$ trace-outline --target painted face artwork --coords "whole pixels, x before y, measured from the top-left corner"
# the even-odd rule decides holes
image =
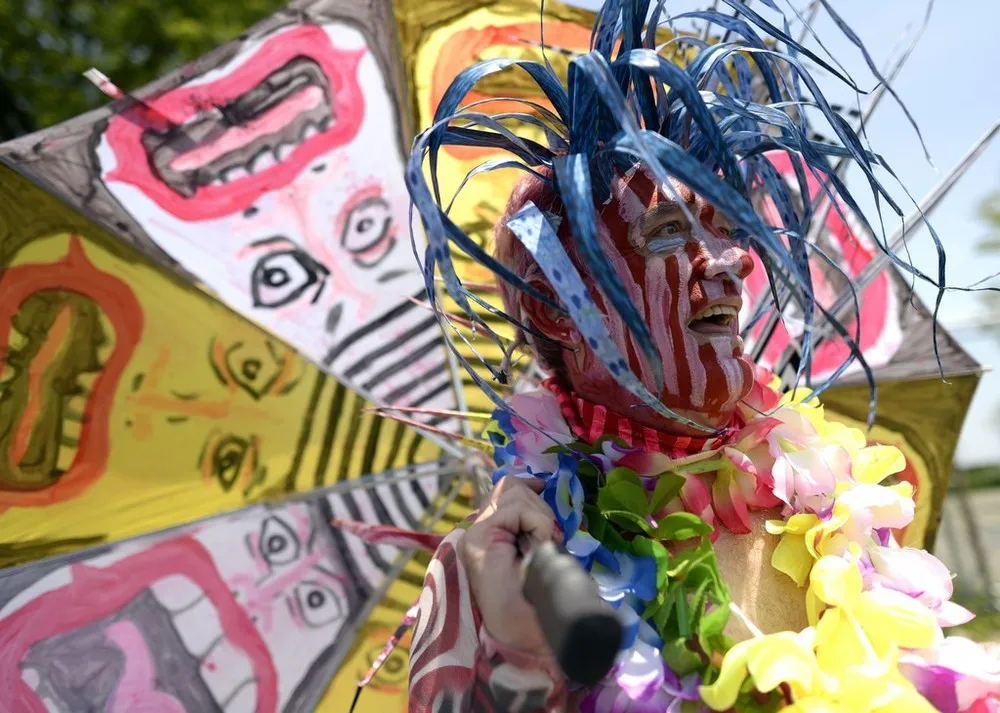
[[[0,567],[97,541],[114,540],[238,508],[258,499],[398,466],[411,460],[430,460],[439,453],[433,445],[411,434],[377,428],[365,402],[322,373],[276,339],[192,289],[185,288],[140,261],[122,259],[107,242],[67,232],[33,239],[14,253],[0,275],[0,495]]]
[[[0,688],[15,711],[107,710],[117,713],[140,709],[169,712],[298,710],[291,702],[321,695],[326,682],[305,680],[310,667],[330,655],[340,632],[359,610],[370,584],[353,578],[338,543],[320,511],[303,503],[243,514],[157,542],[118,546],[110,553],[57,569],[22,591],[0,611]]]
[[[6,336],[0,407],[0,506],[47,506],[79,496],[133,449],[145,451],[142,470],[148,479],[170,481],[176,473],[199,473],[210,491],[237,492],[245,498],[259,491],[267,482],[268,452],[281,426],[269,403],[281,410],[281,398],[297,389],[306,365],[285,346],[236,319],[217,332],[170,333],[173,310],[186,305],[198,314],[197,298],[175,289],[176,302],[156,308],[156,277],[147,270],[154,289],[143,288],[135,270],[81,236],[64,234],[30,242],[0,276],[5,298],[0,309],[0,332]],[[209,321],[213,309],[202,310]]]
[[[402,527],[424,515],[426,502],[434,498],[438,484],[431,468],[426,478],[273,507],[260,506],[184,528],[179,532],[120,543],[102,552],[76,555],[71,563],[37,564],[0,574],[0,707],[6,710],[70,713],[94,710],[122,713],[145,710],[167,713],[302,713],[313,710],[351,646],[367,601],[383,582],[398,553],[393,547],[347,548],[349,538],[331,528],[330,521],[341,510],[381,511],[374,521]],[[385,676],[399,666],[398,657]]]
[[[737,317],[742,305],[742,283],[753,267],[748,253],[729,237],[728,223],[706,202],[683,185],[675,184],[695,222],[690,221],[678,204],[655,189],[655,184],[644,171],[634,170],[614,181],[612,201],[600,210],[599,240],[615,271],[649,327],[663,366],[664,388],[660,398],[666,406],[679,411],[715,415],[730,411],[752,386],[752,366],[743,353]],[[652,371],[620,317],[612,310],[606,309],[599,300],[614,340],[648,388],[654,388]],[[607,403],[608,394],[621,392],[585,344],[582,372],[574,378],[574,386],[586,397],[595,386],[605,393],[600,402]],[[587,282],[592,295],[601,296],[594,281]]]
[[[423,296],[424,284],[409,241],[409,200],[404,181],[396,108],[375,55],[361,32],[343,23],[295,24],[250,39],[216,67],[147,102],[169,125],[125,113],[111,118],[96,146],[101,181],[157,244],[231,306],[284,339],[340,379],[382,403],[449,408],[454,405],[446,354],[434,316],[413,302]]]
[[[21,264],[0,272],[0,333],[3,337],[4,353],[0,373],[0,506],[43,504],[72,497],[89,487],[104,471],[110,444],[110,426],[108,416],[119,381],[136,348],[143,329],[143,316],[137,299],[127,283],[100,271],[88,260],[78,239],[72,239],[58,259],[45,265]]]

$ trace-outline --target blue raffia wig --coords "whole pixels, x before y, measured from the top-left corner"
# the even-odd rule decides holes
[[[734,14],[700,10],[665,19],[665,0],[650,8],[650,0],[606,0],[593,27],[590,52],[571,57],[566,87],[548,63],[502,58],[479,62],[456,77],[444,94],[431,127],[417,137],[405,177],[428,239],[423,267],[430,300],[435,303],[435,280],[439,270],[446,290],[462,312],[495,338],[473,306],[493,310],[459,282],[450,253],[455,247],[517,289],[568,314],[614,378],[649,408],[692,427],[709,430],[668,409],[641,383],[611,339],[601,315],[559,238],[554,218],[528,202],[506,225],[541,266],[559,299],[558,306],[493,257],[449,217],[450,197],[443,201],[436,174],[441,146],[475,146],[507,151],[509,158],[483,162],[465,179],[500,168],[516,168],[535,175],[559,195],[577,256],[605,296],[603,302],[620,315],[655,371],[657,391],[662,387],[662,368],[649,330],[598,244],[596,206],[610,201],[612,178],[640,163],[670,197],[677,198],[672,179],[689,186],[728,218],[735,238],[758,255],[770,280],[772,305],[796,304],[805,324],[797,375],[819,393],[857,358],[868,376],[873,416],[876,396],[871,372],[858,348],[859,335],[815,299],[808,261],[817,258],[839,271],[837,264],[808,239],[815,212],[809,200],[795,201],[765,154],[779,150],[789,155],[802,196],[808,196],[807,177],[810,172],[839,211],[846,205],[875,237],[882,251],[904,271],[937,287],[939,299],[945,289],[943,249],[931,228],[940,260],[937,279],[921,272],[887,245],[881,218],[881,200],[902,218],[902,212],[875,174],[894,175],[886,164],[830,105],[803,62],[809,60],[857,93],[864,93],[833,59],[834,66],[790,36],[790,26],[774,0],[760,1],[782,18],[780,28],[739,0],[722,0]],[[460,106],[481,79],[514,65],[528,74],[551,104],[552,110],[522,99],[504,99],[524,105],[524,112],[486,113],[488,100]],[[810,384],[812,339],[818,323],[843,338],[853,352],[823,384]],[[659,25],[688,18],[716,25],[721,42],[679,35],[667,43],[682,45],[689,62],[682,68],[663,56],[656,42]],[[831,166],[844,160],[858,165],[866,179],[879,213],[876,230]],[[824,0],[818,2],[859,52],[880,82],[885,83],[859,38]],[[838,141],[834,146],[811,139],[806,113],[826,121]],[[753,199],[771,198],[783,224],[769,226],[754,209]],[[462,358],[449,337],[448,344],[475,381],[501,409],[506,407],[490,385]],[[446,333],[467,340],[441,308],[435,308]],[[545,145],[517,135],[518,124],[546,137]],[[483,360],[495,379],[504,383],[505,373]],[[502,317],[529,333],[513,314]]]

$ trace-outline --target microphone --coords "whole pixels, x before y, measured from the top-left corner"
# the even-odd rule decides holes
[[[613,609],[600,598],[596,583],[575,558],[554,542],[535,543],[522,533],[516,540],[524,558],[522,564],[522,593],[534,609],[547,642],[565,676],[573,682],[587,686],[594,685],[606,676],[613,666],[623,639],[623,627]]]

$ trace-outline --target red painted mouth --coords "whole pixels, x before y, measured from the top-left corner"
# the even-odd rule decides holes
[[[105,472],[109,447],[108,427],[112,403],[119,379],[141,337],[143,322],[142,308],[128,285],[90,264],[77,237],[71,237],[67,255],[57,263],[20,265],[0,273],[0,338],[10,341],[4,348],[5,373],[0,390],[0,506],[44,506],[77,496]],[[113,327],[114,348],[102,364],[97,349],[110,336],[102,333],[101,316]],[[72,422],[79,427],[78,436],[66,434]],[[89,389],[80,383],[93,378]],[[13,345],[15,335],[21,343]]]
[[[67,585],[39,596],[0,623],[0,687],[12,709],[26,713],[45,713],[46,708],[38,695],[23,678],[20,663],[35,644],[113,616],[155,583],[173,575],[185,576],[198,587],[214,608],[226,640],[249,659],[256,685],[256,713],[273,713],[277,706],[277,675],[268,649],[247,613],[237,605],[226,583],[221,579],[209,554],[200,543],[189,537],[176,537],[104,568],[93,568],[84,564],[72,565],[72,582]]]
[[[153,125],[135,110],[112,118],[105,136],[118,164],[106,179],[135,185],[165,210],[183,220],[205,220],[236,213],[250,207],[262,194],[282,188],[294,180],[314,159],[355,139],[364,117],[365,103],[356,72],[365,50],[337,50],[322,27],[309,24],[277,33],[232,73],[208,84],[178,88],[146,102],[150,107],[173,122],[173,126]]]

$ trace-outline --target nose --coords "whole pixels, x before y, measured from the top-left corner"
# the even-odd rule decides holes
[[[753,262],[748,252],[734,241],[725,237],[717,237],[713,236],[704,240],[699,262],[704,279],[712,279],[718,276],[727,274],[738,280],[744,280],[753,270]]]

